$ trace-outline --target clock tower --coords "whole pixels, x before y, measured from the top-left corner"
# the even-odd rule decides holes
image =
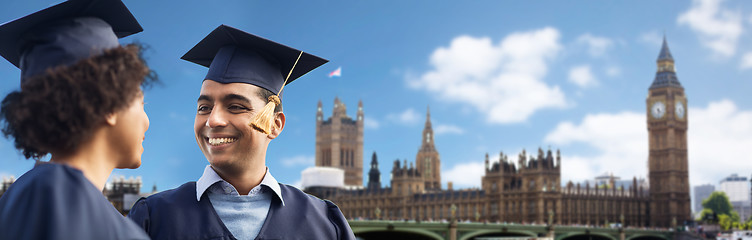
[[[650,200],[649,212],[650,211],[649,225],[659,227],[672,227],[681,225],[686,221],[691,220],[690,201],[688,176],[687,135],[688,124],[687,101],[683,88],[677,78],[673,59],[664,36],[662,47],[657,62],[657,70],[654,81],[650,87],[646,101],[647,107],[647,125],[649,136],[649,146],[648,169]]]

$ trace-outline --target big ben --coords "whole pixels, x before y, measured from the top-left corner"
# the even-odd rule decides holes
[[[673,227],[691,220],[689,187],[688,178],[687,135],[688,125],[687,98],[677,77],[674,65],[674,61],[664,36],[663,44],[657,62],[657,71],[646,100],[647,106],[647,125],[649,136],[649,155],[648,160],[650,203],[650,225],[660,227]]]

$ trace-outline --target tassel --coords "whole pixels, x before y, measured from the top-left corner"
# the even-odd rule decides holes
[[[273,95],[268,98],[268,102],[262,110],[262,111],[255,115],[251,125],[253,128],[265,134],[270,134],[273,122],[274,117],[274,110],[279,103],[280,103],[280,99],[277,95]]]
[[[277,105],[281,103],[279,96],[287,83],[290,76],[298,62],[303,52],[301,51],[294,64],[290,70],[284,82],[277,95],[273,95],[268,98],[268,102],[262,110],[262,111],[255,115],[251,122],[251,126],[255,129],[265,134],[270,134],[271,132],[272,125],[274,122],[275,115],[274,114],[274,110]]]

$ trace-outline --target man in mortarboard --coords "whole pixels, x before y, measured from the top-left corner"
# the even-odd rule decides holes
[[[140,199],[132,208],[129,217],[142,227],[154,239],[354,239],[354,235],[338,207],[329,201],[319,199],[290,186],[277,183],[266,166],[266,151],[270,142],[280,135],[285,125],[285,115],[282,111],[281,96],[284,86],[328,61],[323,59],[222,24],[184,55],[182,59],[210,68],[203,81],[197,103],[194,127],[196,140],[209,163],[199,181],[184,184],[177,188]]]
[[[13,137],[15,147],[23,152],[25,157],[38,160],[49,155],[50,161],[40,161],[10,186],[0,199],[0,240],[37,239],[76,239],[89,240],[112,239],[149,239],[143,230],[121,215],[101,193],[105,183],[114,168],[137,168],[141,162],[142,144],[149,122],[143,107],[143,93],[140,88],[151,71],[140,57],[140,48],[134,45],[120,46],[118,39],[142,31],[141,27],[121,0],[70,0],[9,22],[0,26],[0,55],[20,69],[20,90],[12,91],[2,101],[0,116],[3,122],[2,131],[7,137]]]

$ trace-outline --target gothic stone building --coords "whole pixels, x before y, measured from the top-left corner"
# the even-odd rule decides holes
[[[346,106],[337,98],[335,98],[333,111],[333,115],[328,119],[324,121],[321,101],[318,102],[316,121],[316,145],[315,162],[316,166],[335,167],[345,170],[345,185],[352,186],[363,186],[363,169],[362,165],[363,153],[363,116],[362,101],[358,105],[357,118],[355,121],[346,115]]]
[[[598,225],[620,222],[627,226],[669,227],[691,220],[687,161],[687,98],[676,76],[673,59],[665,40],[657,60],[657,71],[646,100],[649,141],[648,175],[650,187],[644,190],[633,178],[633,184],[627,188],[610,184],[594,186],[560,182],[562,160],[559,152],[538,150],[537,155],[521,152],[516,159],[500,153],[497,161],[491,161],[486,154],[485,171],[480,189],[453,189],[451,183],[447,184],[448,189],[441,189],[439,154],[433,143],[433,132],[428,112],[419,150],[414,163],[397,160],[393,162],[390,187],[381,187],[376,152],[372,156],[367,186],[358,188],[341,188],[309,187],[305,191],[337,203],[347,218],[434,220],[451,218],[452,214],[460,220],[528,223],[540,223]],[[335,110],[331,119],[323,122],[320,101],[317,117],[316,165],[340,167],[346,171],[346,185],[361,185],[362,128],[363,106],[359,104],[357,120],[350,120],[346,115],[343,104],[335,99]]]

